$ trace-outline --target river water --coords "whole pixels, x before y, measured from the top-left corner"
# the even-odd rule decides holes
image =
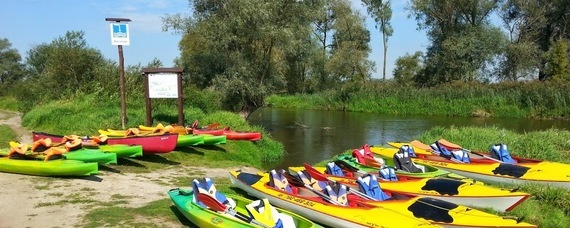
[[[248,118],[250,124],[261,126],[277,140],[283,143],[287,153],[282,162],[274,168],[285,168],[291,166],[299,166],[305,163],[316,163],[341,153],[346,150],[357,148],[366,143],[373,145],[380,145],[390,141],[410,141],[416,138],[425,131],[435,126],[496,126],[518,132],[526,132],[551,128],[570,129],[570,121],[556,120],[516,119],[484,118],[451,117],[445,116],[393,115],[370,113],[292,109],[262,108],[251,114]]]

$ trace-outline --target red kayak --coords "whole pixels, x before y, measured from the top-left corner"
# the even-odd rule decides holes
[[[141,145],[144,153],[148,154],[157,153],[168,153],[174,150],[176,146],[178,138],[178,134],[171,134],[167,133],[163,135],[143,136],[135,136],[122,138],[116,137],[109,137],[107,140],[107,144],[111,145],[116,144],[137,145]],[[42,132],[33,131],[33,140],[35,141],[44,138],[51,138],[55,142],[61,142],[64,136],[51,134]]]
[[[230,140],[243,140],[256,141],[261,140],[262,137],[261,132],[250,132],[234,131],[229,129],[229,127],[227,127],[223,129],[227,139]]]
[[[226,135],[226,140],[243,140],[256,141],[261,140],[262,136],[261,137],[261,132],[248,132],[236,131],[230,130],[228,126],[222,129],[213,129],[221,125],[218,123],[211,124],[206,127],[198,127],[199,124],[197,120],[189,127],[187,127],[187,131],[196,134],[206,134],[218,136],[221,135]]]

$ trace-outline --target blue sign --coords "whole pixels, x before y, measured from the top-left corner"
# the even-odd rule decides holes
[[[110,25],[111,39],[112,45],[130,45],[128,24],[120,23],[111,23]]]

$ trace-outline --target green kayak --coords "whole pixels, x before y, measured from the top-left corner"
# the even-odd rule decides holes
[[[63,154],[61,155],[64,159],[69,160],[75,160],[85,162],[92,162],[105,165],[108,164],[117,164],[117,155],[113,153],[105,152],[98,149],[93,149],[81,148],[81,149]],[[35,154],[29,151],[26,155],[29,159],[40,160],[44,160],[46,155],[40,154]],[[5,149],[0,150],[0,156],[4,157],[8,155],[9,151]]]
[[[187,135],[178,135],[177,143],[176,146],[179,147],[195,146],[199,145],[204,144],[204,136],[202,135],[193,135],[189,134]]]
[[[115,144],[111,145],[99,145],[98,147],[101,151],[108,152],[116,154],[117,158],[134,157],[138,157],[143,156],[143,150],[141,145],[134,145],[118,144]]]
[[[168,192],[168,193],[175,206],[186,218],[199,227],[226,227],[230,228],[239,227],[261,227],[246,222],[228,214],[219,213],[201,206],[194,200],[194,195],[191,190],[173,189]],[[311,221],[297,214],[274,207],[279,213],[279,217],[289,226],[282,226],[285,227],[296,227],[300,228],[311,227],[320,227]],[[228,194],[224,194],[229,198],[233,199],[236,204],[234,210],[244,215],[250,216],[245,206],[253,202],[253,201],[236,195]]]
[[[32,160],[28,160],[10,159],[6,157],[2,157],[0,160],[0,171],[5,172],[41,176],[86,176],[93,175],[98,173],[98,163],[86,163],[81,161],[60,159],[48,161]]]
[[[446,177],[456,179],[466,179],[465,177],[442,170],[432,166],[422,164],[425,168],[425,172],[419,173],[414,173],[408,172],[401,170],[396,170],[396,174],[399,175],[415,177],[421,178],[442,177]],[[341,154],[336,156],[333,160],[340,161],[344,164],[349,166],[355,169],[361,170],[365,172],[377,172],[380,170],[376,167],[375,167],[359,163],[358,160],[350,155],[345,154]],[[380,156],[384,161],[387,166],[394,167],[394,162],[392,158],[383,156]]]
[[[227,137],[224,135],[217,136],[206,134],[201,134],[201,136],[204,136],[204,141],[203,145],[213,145],[226,144],[227,140]]]

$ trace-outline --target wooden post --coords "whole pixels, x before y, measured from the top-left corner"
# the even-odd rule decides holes
[[[145,125],[151,127],[149,126],[152,126],[151,104],[151,101],[149,95],[149,87],[148,89],[149,84],[148,79],[148,74],[143,72],[145,90],[145,94],[146,112],[146,121]]]
[[[119,58],[120,88],[121,109],[122,118],[121,116],[122,127],[123,131],[125,129],[127,124],[126,101],[125,77],[124,74],[124,65],[123,50],[122,45],[118,45]]]

